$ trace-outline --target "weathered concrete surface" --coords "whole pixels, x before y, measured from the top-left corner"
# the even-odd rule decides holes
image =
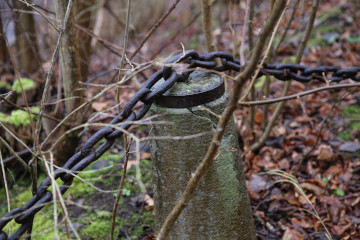
[[[222,142],[220,153],[208,171],[201,180],[189,204],[183,211],[173,227],[168,239],[203,239],[214,240],[222,239],[226,240],[235,239],[255,239],[253,220],[238,145],[234,124],[232,120],[228,126]],[[197,107],[185,109],[173,109],[160,107],[155,105],[150,109],[150,115],[155,116],[152,121],[164,121],[170,124],[154,124],[150,132],[150,136],[166,136],[170,138],[166,140],[151,140],[150,145],[152,155],[153,173],[153,185],[155,204],[155,216],[157,232],[160,229],[167,216],[181,196],[191,175],[203,158],[211,141],[212,133],[189,139],[171,139],[172,136],[187,136],[215,130],[218,120],[214,115]],[[202,106],[217,114],[221,114],[225,106],[228,96],[227,92],[220,98]],[[188,83],[179,83],[176,88],[179,93],[184,94],[183,89],[189,89],[195,92],[197,87],[204,87],[204,83],[194,84],[192,80]],[[203,73],[201,73],[195,77],[202,77]],[[219,77],[212,74],[213,78]]]

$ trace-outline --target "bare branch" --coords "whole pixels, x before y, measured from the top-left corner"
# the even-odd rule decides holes
[[[181,0],[175,0],[172,5],[169,9],[155,24],[152,28],[146,35],[134,52],[132,54],[130,57],[130,60],[136,55],[145,43],[155,31],[162,23],[175,8],[180,1]]]
[[[27,7],[29,7],[33,9],[35,9],[33,10],[37,12],[43,17],[44,17],[47,22],[49,22],[50,25],[58,32],[60,32],[60,29],[56,27],[54,23],[46,16],[38,9],[35,6],[35,4],[32,4],[24,0],[17,0],[27,5]]]
[[[299,98],[308,95],[318,92],[328,90],[345,88],[360,87],[360,83],[355,83],[353,84],[342,84],[327,86],[314,89],[295,94],[283,97],[281,97],[273,99],[256,101],[243,102],[239,102],[237,106],[247,106],[247,107],[259,105],[271,104]]]
[[[245,64],[245,60],[244,53],[245,43],[246,35],[248,30],[248,26],[250,19],[249,20],[250,5],[250,1],[252,0],[246,0],[246,10],[244,20],[244,24],[242,34],[241,43],[239,53],[240,51],[240,63],[243,67]]]

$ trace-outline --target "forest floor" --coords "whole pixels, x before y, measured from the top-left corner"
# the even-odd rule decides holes
[[[249,107],[238,107],[235,113],[236,124],[242,139],[241,146],[246,179],[258,238],[291,240],[300,239],[328,239],[325,234],[327,228],[333,239],[360,239],[360,94],[357,88],[324,91],[286,102],[282,113],[278,118],[269,138],[259,151],[251,152],[248,147],[263,133],[263,105],[256,108],[254,129],[249,129],[246,125],[249,114]],[[125,153],[122,139],[118,140],[112,149],[80,174],[81,179],[75,179],[73,185],[64,196],[71,223],[82,239],[108,239],[111,222],[111,212],[122,173]],[[360,65],[360,19],[351,18],[352,6],[348,1],[329,1],[320,5],[314,28],[301,63],[312,68],[321,65],[329,65],[345,68]],[[140,165],[142,181],[146,189],[146,194],[139,188],[136,165],[136,154],[130,153],[127,175],[118,208],[115,231],[119,239],[152,239],[156,234],[154,227],[151,159],[148,143],[142,143]],[[200,17],[186,28],[185,24],[196,12],[189,13],[179,7],[159,28],[156,33],[144,46],[139,61],[147,61],[159,56],[166,57],[180,48],[180,42],[184,43],[186,49],[195,49],[200,52],[205,51],[203,41]],[[90,66],[89,84],[88,95],[92,96],[99,92],[99,87],[108,82],[111,75],[105,73],[119,64],[119,56],[113,54],[105,48],[100,47],[93,54]],[[298,45],[306,22],[305,17],[311,6],[308,4],[303,6],[289,30],[289,34],[279,51],[273,63],[293,63]],[[240,43],[234,40],[234,28],[236,39],[240,39],[241,26],[230,26],[227,21],[226,12],[216,7],[214,29],[218,50],[236,53]],[[11,208],[22,206],[31,196],[28,177],[21,170],[11,169],[18,166],[12,163],[6,163],[14,176],[8,183],[11,187]],[[37,233],[36,239],[54,239],[53,205],[49,205],[35,216],[33,233]],[[92,104],[93,112],[102,112],[116,104],[116,89],[111,89]],[[120,89],[121,106],[134,95],[144,79],[139,76],[126,83],[126,87]],[[292,81],[289,95],[326,85],[321,82],[313,82],[305,84]],[[270,98],[280,97],[284,83],[277,80],[272,80]],[[118,109],[113,108],[91,120],[94,122],[109,122]],[[260,28],[266,16],[260,13],[266,4],[258,4],[254,28]],[[129,129],[138,137],[147,136],[149,127],[145,124]],[[3,216],[8,210],[3,186],[0,190],[0,212]],[[256,85],[257,96],[261,99],[264,79],[260,78]],[[65,238],[63,221],[55,228],[61,239]],[[90,127],[88,133],[93,134],[99,127]],[[59,222],[62,218],[61,209],[57,206]],[[143,72],[147,76],[154,72],[152,68]],[[270,114],[275,109],[276,104],[268,106]],[[279,29],[284,29],[287,21],[283,21]],[[90,134],[83,135],[83,140],[89,139]],[[130,50],[134,50],[136,44],[130,44]],[[240,9],[238,15],[243,16],[244,10]],[[42,171],[39,181],[46,176]],[[232,80],[228,79],[228,86],[232,86]],[[130,151],[136,151],[134,143]],[[33,78],[41,78],[44,76],[34,75]],[[172,35],[179,36],[170,41]],[[5,78],[11,79],[11,72]],[[350,79],[341,83],[351,83]]]

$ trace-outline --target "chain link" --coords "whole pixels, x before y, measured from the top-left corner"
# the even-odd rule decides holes
[[[80,151],[74,154],[65,164],[62,168],[54,171],[54,180],[59,178],[64,182],[60,187],[61,194],[64,194],[71,185],[74,177],[80,172],[100,157],[112,146],[115,141],[123,135],[123,131],[128,129],[133,124],[129,123],[143,118],[150,108],[154,100],[163,94],[173,86],[177,82],[186,80],[192,71],[197,67],[222,72],[228,70],[232,70],[238,72],[242,69],[239,59],[234,58],[230,53],[218,51],[205,54],[200,54],[193,50],[188,50],[169,59],[164,67],[151,76],[127,103],[122,111],[110,122],[109,126],[103,128],[90,137],[83,145]],[[277,65],[264,63],[257,78],[266,75],[270,75],[282,81],[294,80],[305,83],[313,80],[317,80],[329,82],[339,82],[345,79],[350,79],[360,82],[360,67],[353,67],[346,69],[341,69],[331,66],[322,66],[311,68],[297,64],[279,64]],[[23,235],[31,225],[35,214],[41,210],[44,206],[53,200],[53,195],[48,189],[51,184],[51,180],[47,177],[39,186],[35,195],[22,207],[14,209],[9,212],[0,219],[0,240],[13,239],[17,239]],[[21,225],[15,233],[8,237],[3,228],[13,219]],[[184,62],[189,64],[187,71],[179,74],[173,69],[175,63]],[[139,102],[143,102],[140,110],[136,113],[132,110]],[[162,78],[166,79],[160,86],[153,89],[153,86]],[[217,64],[216,59],[220,59],[221,65]],[[120,126],[115,129],[114,125]],[[104,140],[102,144],[99,143]]]

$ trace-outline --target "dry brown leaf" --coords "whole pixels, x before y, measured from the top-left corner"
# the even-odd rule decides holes
[[[337,175],[341,173],[343,170],[342,164],[338,163],[337,164],[330,167],[324,172],[323,176],[325,177],[332,176],[332,177]]]
[[[136,165],[136,160],[128,160],[127,167],[126,169],[130,169],[133,165]]]
[[[94,102],[92,105],[92,109],[93,109],[98,112],[100,112],[106,110],[108,105],[107,102]]]
[[[319,196],[323,195],[325,192],[325,190],[321,187],[318,186],[310,183],[301,183],[300,185],[302,188],[312,192],[316,195]]]
[[[255,174],[251,176],[249,180],[249,186],[252,191],[257,193],[261,191],[265,190],[268,184],[268,182],[264,175],[259,175]]]
[[[151,198],[147,193],[144,198],[145,203],[146,201],[145,209],[149,211],[152,211],[154,208],[154,202],[153,198]]]
[[[287,228],[282,238],[284,240],[286,239],[291,240],[300,240],[304,239],[304,235],[297,231],[297,230],[289,228]]]
[[[352,224],[353,223],[348,223],[347,225],[339,226],[337,225],[333,226],[332,232],[336,234],[338,236],[342,236],[345,232],[346,231],[351,228]]]
[[[142,152],[144,153],[141,153],[141,159],[150,159],[151,157],[151,153],[146,152]]]
[[[263,116],[262,112],[259,112],[259,111],[255,113],[254,119],[256,123],[260,124],[262,121],[262,116]]]
[[[246,147],[250,146],[250,145],[254,139],[253,130],[249,128],[248,128],[242,132],[242,137],[244,144]]]
[[[289,161],[288,159],[284,158],[283,159],[279,161],[277,165],[279,169],[286,170],[288,170],[290,166]]]
[[[332,147],[328,145],[322,144],[322,146],[321,144],[316,152],[315,150],[315,154],[318,154],[317,159],[321,161],[333,161],[336,157],[336,156],[333,152]]]
[[[293,226],[299,225],[300,226],[303,228],[308,229],[313,228],[314,226],[311,222],[303,219],[298,219],[294,217],[295,218],[291,218],[291,222]]]

